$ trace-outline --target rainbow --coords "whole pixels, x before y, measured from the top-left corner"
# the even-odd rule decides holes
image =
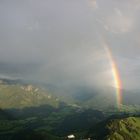
[[[106,43],[108,42],[104,42],[104,45],[103,45],[108,57],[110,63],[113,79],[114,85],[116,89],[116,92],[117,104],[118,107],[119,109],[122,103],[122,84],[120,76],[117,65],[112,55],[112,53],[111,49],[110,49],[108,44]]]

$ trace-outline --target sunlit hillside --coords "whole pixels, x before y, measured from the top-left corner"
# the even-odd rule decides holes
[[[91,138],[98,140],[140,140],[140,117],[127,117],[127,115],[122,115],[120,116],[113,116],[110,118],[99,123],[95,126],[91,128],[88,134]]]
[[[52,94],[47,91],[41,89],[35,86],[31,85],[13,84],[9,84],[5,83],[7,84],[0,84],[0,108],[6,109],[7,108],[21,108],[28,107],[39,106],[45,104],[50,105],[54,107],[56,107],[60,104],[59,99],[53,96],[52,95]]]
[[[140,140],[140,118],[138,117],[128,117],[130,118],[115,120],[111,121],[107,126],[107,127],[109,130],[109,134],[106,139],[107,140]]]

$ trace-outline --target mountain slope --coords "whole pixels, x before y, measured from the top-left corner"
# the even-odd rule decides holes
[[[28,140],[29,139],[39,138],[43,140],[47,138],[52,139],[60,139],[72,133],[73,133],[79,136],[84,135],[91,126],[104,119],[104,114],[100,111],[95,110],[91,109],[83,109],[82,107],[71,104],[67,104],[61,101],[56,97],[46,90],[35,86],[21,83],[17,83],[10,81],[5,80],[0,82],[0,135],[0,139],[10,140],[12,139],[14,140],[23,138]]]
[[[130,117],[128,118],[119,120],[115,120],[111,122],[107,125],[107,129],[108,128],[110,133],[107,137],[106,139],[109,140],[140,140],[140,117]]]
[[[9,84],[0,84],[0,108],[4,109],[9,108],[21,108],[35,106],[39,106],[45,104],[50,105],[54,107],[57,107],[59,104],[59,102],[58,98],[54,97],[48,92],[46,91],[31,85],[27,85]]]
[[[99,123],[95,126],[91,128],[87,136],[97,140],[140,140],[140,117],[125,117],[125,115],[123,116],[118,116],[118,120],[117,118],[116,120],[117,116],[113,116],[104,121]],[[114,117],[115,119],[112,118]],[[119,118],[122,117],[121,119]]]

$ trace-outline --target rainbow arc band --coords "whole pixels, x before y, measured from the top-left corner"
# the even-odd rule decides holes
[[[107,54],[110,64],[113,78],[114,84],[116,88],[116,92],[117,104],[118,108],[120,108],[122,103],[122,84],[118,68],[116,63],[112,55],[112,52],[110,48],[107,46],[109,46],[105,41],[104,46],[104,48]]]

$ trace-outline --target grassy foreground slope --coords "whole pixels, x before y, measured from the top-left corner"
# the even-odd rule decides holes
[[[89,131],[87,136],[93,138],[91,139],[100,140],[140,140],[140,117],[128,117],[124,115],[120,115],[122,116],[113,116],[103,121],[98,123],[98,124],[93,126]]]
[[[110,122],[107,126],[107,129],[108,127],[110,133],[107,137],[106,139],[109,140],[140,140],[140,117],[131,117],[127,118],[118,120],[114,120]]]

